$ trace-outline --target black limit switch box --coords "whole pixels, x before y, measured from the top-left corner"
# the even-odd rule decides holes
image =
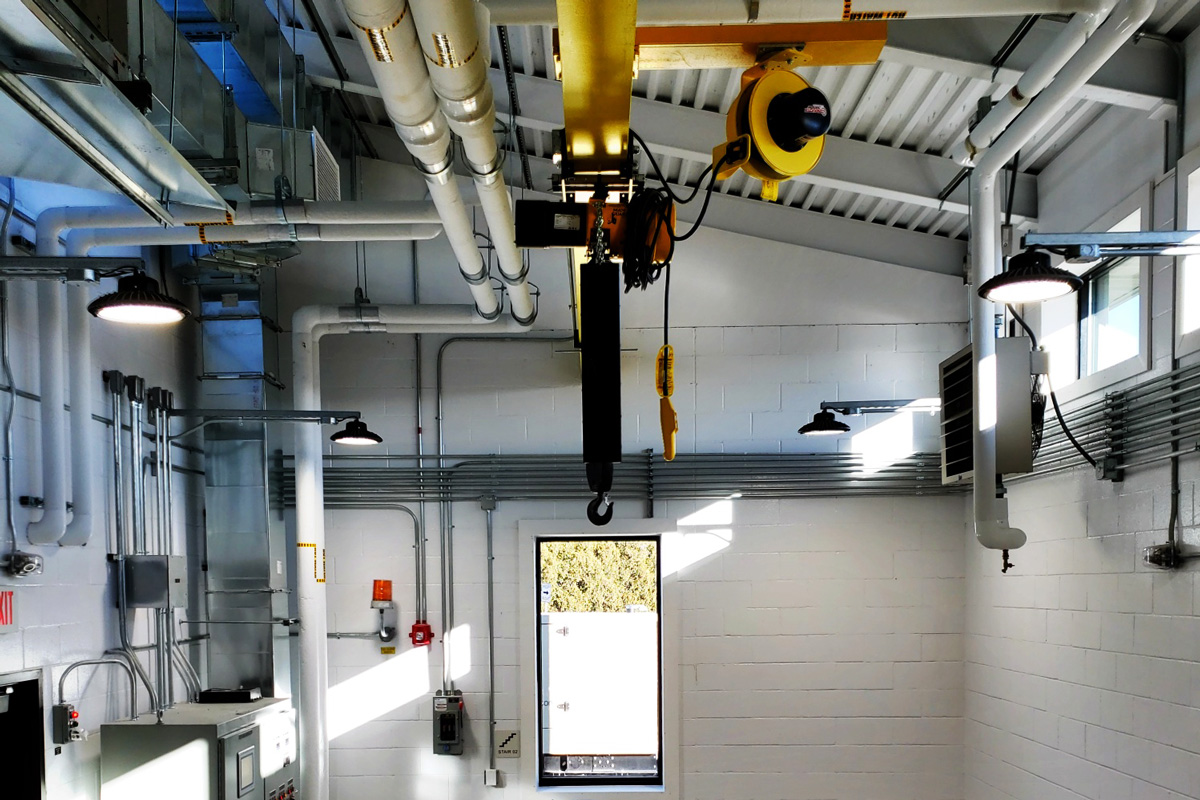
[[[517,247],[524,248],[586,247],[589,241],[588,218],[588,205],[584,203],[518,200],[516,204],[515,223]]]
[[[464,751],[464,707],[462,691],[457,690],[443,691],[439,690],[433,698],[433,735],[434,753],[440,755],[462,755]]]

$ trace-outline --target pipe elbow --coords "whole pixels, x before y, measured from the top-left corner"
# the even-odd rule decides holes
[[[55,510],[47,509],[39,520],[30,523],[27,528],[27,537],[30,543],[36,545],[46,545],[57,544],[64,536],[67,526],[67,514],[65,510]]]
[[[96,235],[97,233],[95,229],[74,229],[67,234],[66,241],[66,255],[76,257],[89,255],[91,250],[96,246]]]
[[[988,520],[984,521],[976,520],[976,533],[977,539],[981,545],[987,548],[997,550],[1014,550],[1023,546],[1027,540],[1027,535],[1023,530],[1009,526],[1006,522],[998,520]]]
[[[38,255],[50,255],[57,251],[59,238],[68,225],[67,218],[69,209],[64,207],[45,209],[38,217],[35,226],[36,251]]]
[[[293,336],[312,336],[317,326],[328,320],[330,306],[310,305],[297,308],[293,314],[292,321]]]
[[[60,542],[65,545],[84,545],[89,541],[93,528],[93,518],[91,514],[75,513],[66,527]]]

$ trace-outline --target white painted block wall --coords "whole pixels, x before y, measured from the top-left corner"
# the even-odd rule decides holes
[[[62,748],[60,755],[50,741],[50,705],[57,701],[57,682],[65,666],[77,660],[96,658],[119,643],[108,559],[112,532],[108,509],[111,503],[112,467],[111,427],[95,421],[89,433],[94,439],[96,498],[96,529],[86,548],[30,547],[24,532],[34,512],[17,506],[14,513],[18,548],[44,556],[45,574],[16,580],[0,571],[0,588],[15,590],[20,608],[20,631],[0,635],[0,674],[38,669],[42,673],[46,731],[47,797],[51,800],[94,800],[99,794],[99,738]],[[179,404],[187,404],[194,395],[195,327],[190,323],[171,329],[132,330],[94,319],[92,368],[87,378],[95,382],[94,414],[111,419],[108,395],[102,388],[100,370],[113,369],[146,377],[148,386],[161,385],[176,392]],[[76,703],[84,730],[95,733],[103,722],[128,716],[128,678],[110,668],[83,668],[67,678],[66,701]],[[10,283],[10,330],[14,381],[19,390],[39,393],[36,289],[31,281]],[[14,494],[41,496],[40,410],[39,403],[18,397],[14,422]],[[177,548],[202,529],[202,483],[177,475]],[[131,629],[135,644],[147,642],[151,624],[146,612],[138,612]],[[15,220],[11,232],[33,239],[32,231]],[[4,414],[10,395],[0,392],[0,414]],[[112,291],[112,281],[105,281],[102,291]],[[142,710],[148,706],[143,690]]]

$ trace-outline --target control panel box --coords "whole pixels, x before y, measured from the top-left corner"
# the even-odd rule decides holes
[[[187,571],[185,558],[150,555],[142,556],[125,556],[127,604],[133,608],[185,608],[187,604]]]
[[[433,733],[434,753],[440,755],[462,755],[464,751],[464,705],[462,692],[457,690],[444,691],[439,690],[433,698]]]
[[[72,704],[60,703],[52,707],[52,741],[56,744],[67,744],[80,741],[82,737],[80,730],[79,713]]]
[[[287,699],[267,698],[248,703],[186,704],[165,710],[160,724],[153,714],[101,726],[101,796],[106,800],[140,800],[163,795],[162,786],[188,786],[187,797],[197,800],[297,800],[295,785],[298,778],[295,742],[295,715]]]

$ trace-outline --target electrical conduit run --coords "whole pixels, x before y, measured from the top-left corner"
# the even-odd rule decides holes
[[[993,323],[994,305],[978,296],[977,288],[995,275],[1002,258],[999,243],[999,218],[996,185],[997,176],[1026,142],[1051,119],[1062,111],[1074,94],[1140,27],[1154,10],[1156,0],[1123,0],[1049,85],[977,161],[971,180],[970,228],[971,290],[972,313],[971,338],[974,344],[974,395],[975,399],[974,452],[974,514],[977,538],[984,547],[1002,550],[1020,548],[1026,541],[1025,531],[1009,526],[1007,500],[998,493],[996,470],[996,432],[994,426],[981,431],[981,386],[987,385],[983,371],[994,367],[995,345]]]
[[[320,425],[299,426],[295,435],[295,477],[297,549],[297,595],[299,619],[300,727],[302,790],[308,800],[329,800],[329,783],[327,710],[328,670],[326,600],[323,563],[325,549],[323,463],[324,442]],[[415,334],[422,333],[451,334],[483,330],[520,331],[520,325],[487,321],[479,316],[471,306],[308,306],[297,309],[292,318],[294,408],[321,408],[319,342],[324,335],[363,333]]]
[[[438,209],[446,234],[463,276],[469,284],[478,313],[486,319],[494,319],[500,315],[500,304],[492,287],[476,242],[472,224],[454,176],[450,151],[450,133],[445,117],[440,110],[427,71],[410,10],[406,0],[342,0],[354,30],[354,36],[363,51],[389,117],[398,134],[424,174],[430,197]]]

